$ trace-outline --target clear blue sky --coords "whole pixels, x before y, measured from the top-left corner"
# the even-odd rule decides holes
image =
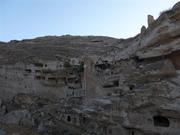
[[[0,41],[7,41],[15,39],[19,40],[27,38],[33,38],[38,36],[53,35],[63,35],[67,34],[76,35],[99,35],[110,36],[120,38],[125,38],[133,36],[139,33],[140,29],[142,25],[147,25],[147,14],[152,14],[156,19],[161,11],[168,9],[174,5],[179,0],[0,0]]]

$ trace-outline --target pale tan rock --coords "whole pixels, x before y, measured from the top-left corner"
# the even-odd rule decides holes
[[[141,34],[145,34],[146,30],[146,27],[143,25],[141,28]]]
[[[149,26],[153,25],[151,24],[154,23],[155,20],[153,16],[152,15],[148,15],[148,26]]]

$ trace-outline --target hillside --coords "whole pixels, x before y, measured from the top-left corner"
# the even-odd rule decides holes
[[[95,36],[51,36],[41,37],[19,41],[15,40],[5,43],[0,41],[0,99],[0,135],[18,134],[19,135],[28,134],[57,135],[180,135],[180,67],[180,1],[170,9],[161,13],[157,19],[148,14],[148,27],[142,26],[141,32],[134,37],[127,39],[117,39],[109,37]]]

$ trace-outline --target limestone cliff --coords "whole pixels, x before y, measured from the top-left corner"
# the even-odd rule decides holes
[[[162,12],[157,19],[150,15],[148,17],[148,28],[142,27],[140,33],[134,37],[127,39],[118,39],[107,37],[101,37],[89,36],[85,37],[68,35],[59,37],[51,36],[19,41],[11,41],[7,43],[0,42],[0,96],[2,100],[0,100],[0,135],[2,127],[4,133],[14,133],[7,131],[14,127],[17,129],[25,128],[28,130],[33,130],[39,134],[66,135],[149,135],[180,135],[180,80],[180,3],[178,2],[172,9]]]

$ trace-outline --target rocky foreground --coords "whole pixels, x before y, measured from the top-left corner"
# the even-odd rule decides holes
[[[160,16],[155,20],[150,14],[148,17],[148,28],[142,27],[140,34],[132,38],[126,39],[118,39],[107,37],[96,37],[92,36],[84,37],[67,35],[59,37],[50,36],[33,39],[18,41],[14,40],[7,43],[0,42],[0,104],[0,135],[179,135],[180,133],[180,1],[172,7],[172,9],[162,12]]]

